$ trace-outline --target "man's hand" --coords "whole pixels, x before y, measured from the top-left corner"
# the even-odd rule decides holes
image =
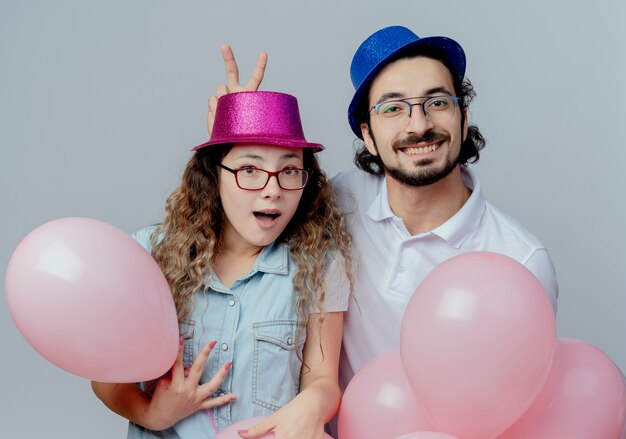
[[[244,91],[257,91],[263,79],[267,62],[267,53],[261,52],[257,59],[256,65],[249,81],[243,87],[239,83],[239,70],[232,50],[230,46],[226,44],[220,48],[226,69],[227,77],[227,84],[221,83],[216,88],[216,95],[210,97],[208,106],[207,129],[209,136],[211,135],[217,106],[218,98],[226,94]]]

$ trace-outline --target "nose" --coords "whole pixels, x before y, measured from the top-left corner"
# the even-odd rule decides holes
[[[262,196],[265,198],[279,198],[282,194],[282,190],[283,190],[280,186],[278,182],[278,176],[274,175],[269,177],[269,179],[266,185],[262,190]]]
[[[411,113],[407,124],[405,130],[407,133],[411,133],[422,134],[431,129],[433,125],[429,118],[426,115],[421,105],[419,104],[413,104]]]

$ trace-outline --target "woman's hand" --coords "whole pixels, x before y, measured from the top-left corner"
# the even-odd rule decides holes
[[[324,429],[324,421],[323,416],[320,411],[310,399],[304,398],[300,398],[300,394],[288,404],[283,407],[255,426],[250,428],[246,431],[240,431],[239,434],[242,438],[249,439],[254,439],[263,437],[267,432],[272,431],[276,439],[323,439]]]
[[[235,395],[229,394],[213,398],[209,398],[219,387],[227,375],[232,365],[232,362],[225,363],[208,383],[199,384],[200,379],[209,355],[216,342],[211,342],[203,347],[187,372],[183,364],[183,343],[181,343],[176,361],[169,374],[161,378],[158,382],[147,409],[145,420],[142,425],[153,430],[163,430],[199,410],[209,409],[229,402],[236,399]]]
[[[207,125],[208,134],[211,135],[214,122],[215,113],[217,106],[218,98],[226,94],[244,91],[257,91],[263,79],[267,62],[267,54],[263,52],[259,54],[255,68],[249,81],[243,87],[239,83],[239,70],[232,50],[230,46],[226,44],[220,48],[226,69],[228,84],[220,83],[216,89],[216,95],[209,98]]]

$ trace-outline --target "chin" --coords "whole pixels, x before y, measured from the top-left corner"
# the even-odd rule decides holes
[[[278,238],[279,234],[275,234],[277,235],[272,235],[260,237],[259,236],[253,237],[248,241],[252,244],[259,247],[263,247],[267,246],[271,244]]]

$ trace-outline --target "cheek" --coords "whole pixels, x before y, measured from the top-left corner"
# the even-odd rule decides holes
[[[218,186],[218,193],[220,197],[220,198],[224,198],[226,195],[227,181],[224,180],[223,172],[221,172],[217,182]]]
[[[469,125],[468,120],[467,108],[466,108],[461,111],[463,111],[462,118],[462,124],[461,128],[462,132],[462,141],[465,141],[467,137],[468,133],[468,129]]]
[[[235,211],[233,200],[226,196],[221,197],[222,203],[222,207],[224,215],[227,221],[231,222],[231,224],[234,220],[235,222],[238,217],[238,215],[236,215],[236,209]]]
[[[365,139],[365,145],[367,149],[372,155],[376,156],[381,155],[381,151],[379,149],[379,145],[387,145],[390,141],[389,136],[385,132],[379,128],[375,130],[374,127],[370,127],[369,135]]]
[[[241,194],[242,190],[235,186],[226,182],[219,181],[219,193],[223,210],[227,217],[232,218],[234,214],[235,214],[244,207],[246,203],[245,198],[245,194]]]
[[[289,211],[291,214],[289,219],[291,219],[295,213],[299,206],[301,199],[302,199],[303,191],[299,191],[299,193],[289,193],[287,197],[286,198],[287,203],[288,201]]]

